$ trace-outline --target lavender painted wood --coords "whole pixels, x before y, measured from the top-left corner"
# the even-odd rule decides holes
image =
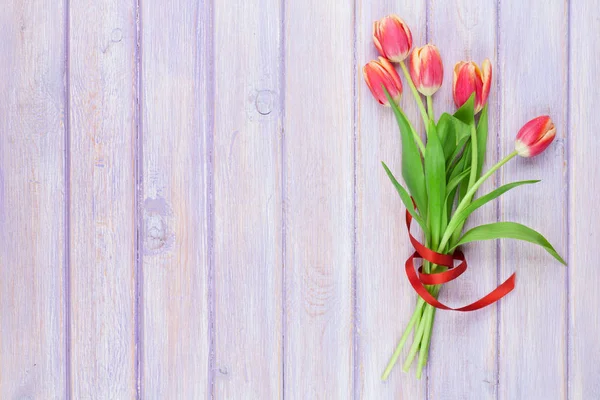
[[[280,81],[281,68],[280,53],[281,40],[280,2],[276,0],[215,2],[215,72],[215,131],[214,144],[215,220],[214,224],[215,246],[215,381],[214,398],[219,399],[277,399],[283,396],[282,361],[282,191],[281,138]]]
[[[433,399],[496,399],[497,375],[497,304],[475,312],[465,313],[440,311],[436,313],[428,371],[429,396]],[[429,37],[431,42],[439,46],[444,62],[444,86],[435,96],[435,108],[438,115],[443,111],[453,112],[456,108],[452,95],[453,68],[456,63],[462,60],[473,60],[479,65],[486,57],[492,62],[493,74],[497,76],[498,67],[496,41],[496,1],[474,1],[462,0],[457,2],[431,2],[429,25],[431,30]],[[484,296],[497,286],[497,255],[495,242],[480,242],[463,247],[469,263],[469,270],[457,280],[445,285],[440,294],[442,301],[458,306],[466,305]],[[498,80],[496,76],[492,85],[488,112],[489,130],[484,171],[496,163],[498,136],[497,113],[500,96],[496,86]],[[497,203],[493,202],[475,212],[464,228],[497,221]],[[487,193],[496,186],[493,178],[479,189],[479,195]]]
[[[27,398],[64,398],[66,381],[66,339],[65,252],[65,125],[65,9],[63,3],[50,0],[33,2],[4,2],[0,16],[1,57],[0,63],[0,173],[0,398],[14,399]]]
[[[73,398],[134,398],[136,391],[135,363],[134,276],[134,196],[135,185],[133,167],[135,128],[135,55],[136,36],[134,3],[115,0],[101,3],[86,0],[71,3],[69,12],[70,18],[69,40],[70,46],[69,68],[70,106],[70,206],[71,322],[71,364],[72,382],[71,393]]]
[[[403,260],[412,252],[405,227],[402,223],[403,204],[381,165],[382,160],[393,170],[397,178],[401,180],[401,143],[397,125],[390,109],[382,107],[373,98],[359,71],[357,71],[358,131],[356,157],[356,223],[356,261],[358,270],[357,291],[359,344],[358,349],[358,394],[361,399],[425,399],[426,379],[416,380],[412,370],[410,375],[402,373],[402,364],[408,352],[408,345],[387,382],[382,382],[380,377],[412,314],[416,297],[403,272]],[[400,13],[412,29],[414,42],[420,44],[426,41],[426,3],[408,3],[400,9],[397,2],[385,0],[373,1],[359,1],[357,21],[357,56],[359,68],[378,55],[372,41],[373,21],[394,12]],[[412,96],[407,85],[401,105],[410,118],[421,131],[423,125]]]
[[[502,169],[500,181],[504,183],[525,179],[539,178],[544,180],[533,188],[511,192],[501,198],[501,220],[522,222],[544,234],[563,256],[567,253],[566,170],[565,142],[567,127],[567,3],[560,1],[541,3],[535,1],[501,2],[499,12],[501,80],[500,147],[502,156],[513,151],[515,134],[522,125],[536,115],[550,114],[557,127],[557,138],[548,151],[532,159],[518,158]],[[526,243],[506,240],[501,242],[500,253],[501,268],[500,277],[505,278],[516,269],[518,276],[516,290],[503,300],[500,309],[499,399],[564,399],[567,395],[567,335],[566,312],[567,302],[566,269],[540,248]]]
[[[208,309],[209,244],[208,229],[210,218],[208,206],[210,161],[209,154],[210,101],[211,85],[208,80],[211,54],[210,10],[206,4],[182,0],[166,3],[159,7],[149,2],[140,2],[141,26],[141,134],[143,163],[142,213],[143,217],[143,270],[142,370],[141,383],[142,398],[157,399],[204,399],[210,392]]]
[[[352,287],[353,265],[353,167],[353,84],[355,76],[353,69],[353,5],[351,1],[327,0],[285,1],[285,119],[284,123],[285,225],[284,231],[285,249],[284,264],[285,286],[284,337],[284,396],[288,399],[347,399],[352,397],[354,377],[353,366],[353,294]]]
[[[569,345],[569,399],[579,400],[600,398],[600,344],[598,340],[600,329],[600,319],[597,311],[600,300],[597,285],[600,279],[600,272],[596,255],[598,226],[600,226],[600,218],[597,210],[598,192],[600,188],[600,180],[598,154],[600,154],[600,143],[597,136],[597,108],[600,101],[597,62],[594,55],[600,53],[600,39],[598,35],[590,34],[600,20],[600,2],[596,0],[583,2],[572,2],[570,8],[570,94],[568,137],[569,198],[569,290],[570,294]]]

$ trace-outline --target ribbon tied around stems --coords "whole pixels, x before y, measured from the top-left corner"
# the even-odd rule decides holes
[[[410,230],[412,218],[407,209],[406,214],[406,225],[411,243],[416,250],[407,260],[405,264],[406,273],[409,281],[416,292],[423,300],[434,307],[445,310],[449,310],[465,312],[477,310],[483,308],[496,302],[514,289],[515,283],[516,273],[514,273],[498,287],[488,294],[475,302],[459,308],[452,308],[438,301],[435,297],[431,295],[424,285],[437,285],[449,282],[457,278],[465,272],[467,268],[467,263],[464,255],[460,250],[456,250],[453,255],[443,254],[438,253],[428,248],[421,243],[412,235]],[[441,266],[446,267],[445,271],[434,273],[424,273],[422,266],[418,268],[418,275],[414,265],[415,258],[419,258]],[[461,263],[455,267],[454,264],[455,260]]]

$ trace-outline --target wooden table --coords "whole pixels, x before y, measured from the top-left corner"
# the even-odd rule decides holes
[[[3,0],[0,16],[0,399],[450,399],[501,400],[600,399],[599,266],[594,254],[598,247],[599,134],[597,109],[599,102],[600,4],[598,0],[409,1],[367,0]],[[490,133],[486,166],[511,151],[518,127],[536,115],[550,114],[557,125],[557,139],[543,155],[510,163],[482,191],[519,179],[543,178],[536,186],[515,191],[478,211],[471,224],[505,220],[522,222],[544,233],[570,264],[566,269],[536,246],[510,241],[480,243],[465,247],[471,270],[441,293],[444,300],[458,306],[486,293],[516,270],[518,288],[499,304],[471,313],[437,312],[429,366],[421,381],[396,367],[387,383],[379,377],[410,315],[416,297],[401,269],[411,250],[402,221],[403,207],[379,162],[384,161],[400,174],[400,143],[392,113],[374,102],[362,78],[361,66],[377,55],[371,40],[372,21],[392,12],[400,14],[412,28],[415,45],[438,44],[445,62],[445,85],[434,100],[437,113],[454,110],[451,93],[452,67],[459,59],[492,60],[494,79],[490,101]],[[401,103],[415,122],[419,117],[408,89]]]

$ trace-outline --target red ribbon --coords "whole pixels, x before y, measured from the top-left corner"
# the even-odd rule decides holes
[[[411,242],[416,251],[407,259],[405,266],[407,276],[411,284],[414,289],[424,301],[433,306],[440,309],[466,312],[480,309],[496,302],[514,289],[516,272],[514,273],[505,281],[490,293],[478,300],[466,306],[458,308],[452,308],[440,302],[428,292],[424,285],[437,285],[449,282],[457,278],[465,272],[467,268],[467,263],[463,254],[460,250],[456,250],[453,255],[447,255],[438,253],[426,247],[421,243],[411,234],[410,229],[412,218],[407,209],[406,214],[406,224]],[[430,262],[448,268],[445,271],[436,273],[428,274],[424,273],[421,266],[418,270],[418,275],[415,269],[414,258],[420,258]],[[459,265],[455,267],[454,260],[461,261]]]

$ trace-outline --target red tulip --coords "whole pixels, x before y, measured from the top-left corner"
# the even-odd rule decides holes
[[[518,154],[523,157],[532,157],[537,155],[544,151],[548,147],[555,137],[556,133],[556,129],[554,123],[548,115],[535,118],[525,124],[519,131],[516,138],[515,147]]]
[[[382,56],[393,62],[402,62],[408,55],[412,46],[412,35],[410,30],[403,20],[396,15],[392,14],[374,22],[373,31],[373,40],[376,47]]]
[[[386,106],[390,106],[384,91],[382,87],[385,87],[394,101],[399,104],[402,93],[402,83],[397,72],[389,61],[383,57],[379,57],[379,61],[373,60],[366,64],[363,68],[363,74],[366,82],[375,98],[382,104]]]
[[[457,63],[454,69],[453,91],[454,99],[456,106],[461,107],[468,99],[475,91],[475,113],[481,111],[487,101],[491,85],[492,71],[490,60],[487,59],[483,61],[481,70],[474,62],[461,62]]]
[[[420,93],[426,96],[431,96],[441,87],[443,80],[443,65],[439,51],[436,46],[429,44],[422,47],[414,49],[409,59],[411,79]]]

